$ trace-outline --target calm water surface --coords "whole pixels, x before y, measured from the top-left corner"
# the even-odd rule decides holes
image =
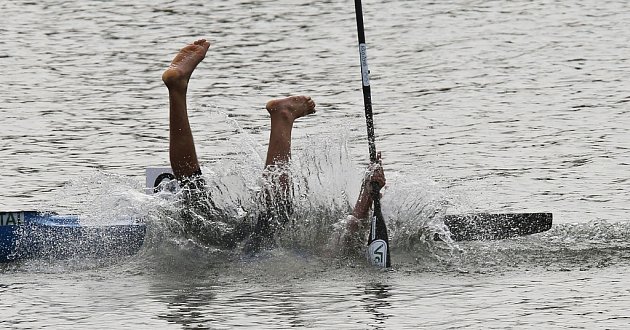
[[[389,183],[384,199],[386,217],[397,220],[393,272],[374,271],[357,259],[330,259],[310,251],[280,248],[256,260],[244,259],[234,252],[208,250],[167,236],[158,216],[150,224],[151,235],[139,255],[122,260],[29,261],[0,267],[0,325],[10,328],[230,328],[238,325],[272,328],[304,327],[323,328],[626,328],[629,322],[630,202],[630,61],[629,4],[625,1],[370,1],[364,7],[378,148],[382,150]],[[353,5],[347,1],[133,1],[52,1],[7,1],[0,3],[5,19],[0,26],[0,141],[2,209],[54,209],[62,212],[124,210],[142,213],[163,203],[142,195],[144,167],[168,164],[168,97],[159,77],[179,47],[201,36],[214,44],[194,75],[189,88],[190,115],[200,158],[232,192],[252,183],[260,170],[268,136],[268,118],[263,106],[268,99],[293,94],[310,94],[318,103],[318,114],[295,124],[295,156],[305,173],[317,173],[318,184],[307,198],[320,216],[354,198],[367,156]],[[452,244],[404,240],[405,230],[421,228],[432,211],[553,212],[556,225],[549,233],[514,240]]]

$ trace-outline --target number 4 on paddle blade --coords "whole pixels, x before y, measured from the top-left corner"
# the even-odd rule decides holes
[[[389,251],[389,242],[386,225],[380,210],[380,202],[375,199],[375,206],[370,228],[367,253],[368,261],[373,265],[382,268],[391,268],[391,263]]]
[[[379,239],[371,242],[368,247],[368,259],[371,264],[378,267],[385,268],[387,264],[387,252],[388,248],[387,243],[383,240]]]

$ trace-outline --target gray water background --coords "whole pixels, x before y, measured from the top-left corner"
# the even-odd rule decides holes
[[[444,201],[450,212],[553,212],[556,225],[549,233],[509,241],[462,243],[455,247],[430,242],[400,248],[395,272],[379,273],[357,261],[328,261],[283,249],[260,261],[223,258],[195,246],[162,246],[151,241],[138,256],[118,261],[33,261],[3,266],[0,288],[0,324],[9,328],[228,328],[239,324],[258,327],[373,328],[627,328],[629,295],[630,124],[629,41],[630,6],[624,1],[458,1],[433,2],[415,1],[365,1],[364,9],[378,148],[382,150],[390,187],[384,198],[388,217],[403,212],[401,197]],[[190,114],[199,154],[205,165],[220,173],[231,160],[261,163],[268,135],[268,118],[263,106],[268,99],[293,94],[310,94],[318,104],[318,114],[295,124],[296,155],[318,155],[344,179],[351,196],[367,157],[353,4],[348,1],[108,1],[7,1],[1,3],[0,46],[0,145],[2,210],[116,208],[120,204],[146,206],[141,196],[144,167],[168,164],[167,95],[159,77],[179,47],[202,36],[214,44],[195,74],[189,88]],[[93,183],[111,180],[105,188],[125,195],[114,198],[92,190]],[[350,160],[330,160],[325,154],[337,149]]]

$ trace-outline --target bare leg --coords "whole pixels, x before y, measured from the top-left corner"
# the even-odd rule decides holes
[[[291,135],[294,121],[298,118],[311,114],[315,112],[315,103],[309,96],[293,96],[287,98],[271,100],[267,103],[266,107],[271,117],[271,130],[265,166],[268,169],[273,166],[283,167],[287,165],[291,157]],[[287,192],[289,188],[289,178],[287,173],[282,173],[280,179],[279,178],[283,194]]]
[[[266,212],[259,214],[254,231],[244,248],[245,252],[256,252],[263,246],[267,246],[272,243],[275,229],[277,224],[282,224],[290,211],[289,200],[290,179],[285,167],[289,163],[291,155],[291,135],[294,121],[298,118],[315,112],[315,102],[308,96],[294,96],[287,98],[272,100],[267,103],[266,107],[271,117],[271,130],[264,175],[269,184],[264,194],[266,206]]]
[[[169,115],[170,135],[169,139],[170,143],[169,152],[170,160],[172,169],[177,179],[189,177],[199,170],[199,166],[192,134],[189,123],[187,112],[186,98],[188,82],[196,66],[203,60],[210,45],[205,39],[201,39],[194,42],[181,49],[172,62],[167,70],[162,74],[162,79],[169,91]]]

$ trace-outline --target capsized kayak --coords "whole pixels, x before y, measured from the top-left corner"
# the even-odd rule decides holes
[[[134,219],[118,219],[113,225],[82,225],[78,215],[62,215],[50,213],[42,213],[34,211],[12,211],[10,212],[0,212],[0,262],[5,262],[28,258],[40,258],[63,259],[78,257],[95,257],[99,258],[131,255],[139,251],[143,244],[146,228],[144,224]]]

